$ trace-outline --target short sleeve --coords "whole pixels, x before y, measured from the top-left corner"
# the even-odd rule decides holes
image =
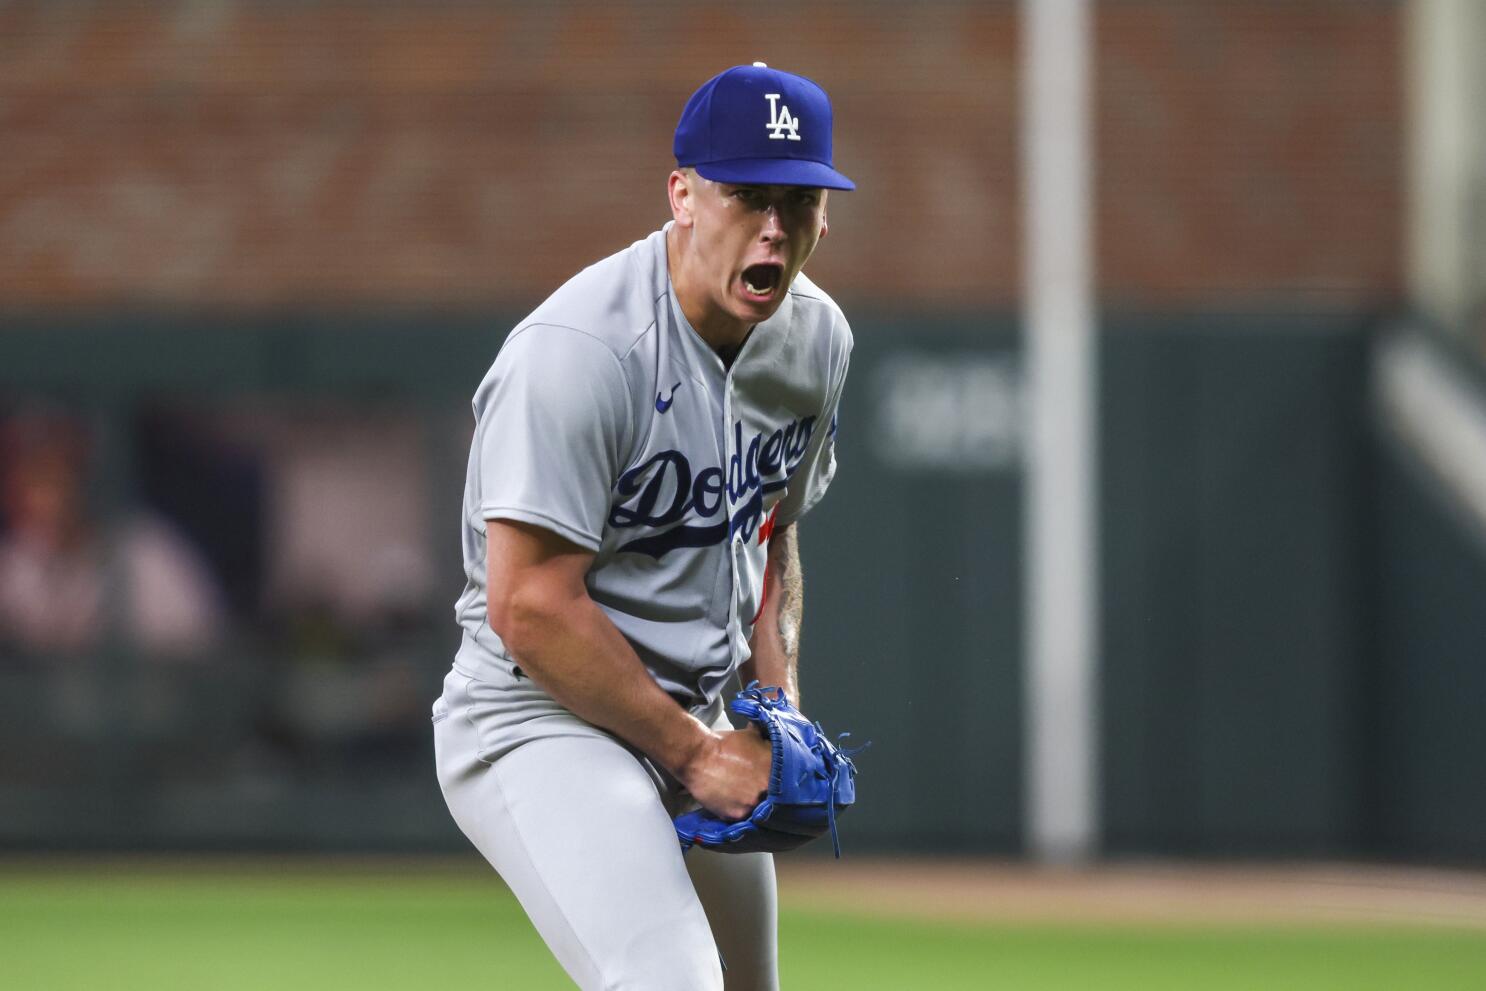
[[[820,416],[814,424],[805,456],[790,482],[787,494],[778,507],[777,524],[781,526],[792,524],[802,517],[823,497],[836,472],[835,444],[841,400],[846,380],[849,357],[843,359],[839,374]]]
[[[628,393],[622,368],[612,351],[599,340],[569,327],[539,326],[522,327],[506,342],[476,397],[475,480],[478,487],[473,508],[479,520],[508,519],[539,525],[591,551],[599,549],[611,493],[629,437]]]

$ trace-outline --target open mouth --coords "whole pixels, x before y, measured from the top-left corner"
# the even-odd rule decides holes
[[[783,273],[783,266],[776,263],[762,263],[749,266],[742,271],[743,287],[750,296],[760,299],[772,298],[779,287]]]

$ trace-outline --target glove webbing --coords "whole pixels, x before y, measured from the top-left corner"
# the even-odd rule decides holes
[[[827,803],[828,823],[836,859],[841,859],[841,850],[836,822],[835,796],[840,773],[845,769],[856,770],[852,758],[870,746],[871,740],[859,747],[848,749],[840,747],[840,742],[850,736],[849,731],[838,735],[834,756],[829,748],[816,746],[817,751],[824,751],[823,758],[830,766],[830,797]],[[777,709],[787,702],[783,688],[759,689],[759,682],[754,680],[740,694],[766,708]],[[782,782],[783,764],[780,748],[775,747],[771,768],[771,794],[779,790]],[[813,724],[820,742],[828,739],[820,722],[816,720]]]

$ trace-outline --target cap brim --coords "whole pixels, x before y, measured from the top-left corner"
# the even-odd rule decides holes
[[[739,159],[697,164],[693,166],[700,175],[713,181],[754,185],[789,185],[842,190],[855,190],[855,184],[843,174],[822,163],[809,160],[778,158],[759,158],[755,159]]]

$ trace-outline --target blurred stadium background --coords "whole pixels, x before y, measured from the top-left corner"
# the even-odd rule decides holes
[[[115,937],[146,853],[186,907],[218,865],[223,893],[274,855],[325,857],[289,871],[292,892],[348,855],[396,854],[408,907],[467,897],[478,874],[432,780],[428,710],[458,639],[451,606],[462,584],[456,525],[474,389],[509,326],[572,273],[662,224],[671,133],[685,95],[720,67],[760,59],[813,76],[834,96],[837,161],[860,191],[831,199],[831,232],[810,269],[851,316],[857,339],[835,492],[802,528],[808,586],[803,680],[814,716],[873,738],[842,864],[785,868],[792,924],[826,930],[838,913],[971,905],[954,923],[903,922],[903,955],[965,936],[970,987],[1002,987],[989,961],[1042,959],[1002,928],[1009,905],[1035,905],[1038,925],[1099,919],[1215,918],[1283,926],[1362,891],[1365,919],[1438,923],[1451,951],[1408,943],[1403,974],[1339,944],[1315,953],[1365,961],[1361,973],[1236,970],[1248,944],[1109,943],[1067,987],[1125,987],[1122,954],[1212,964],[1199,981],[1127,971],[1138,987],[1486,987],[1486,146],[1486,5],[1469,0],[1103,0],[1087,8],[1097,455],[1092,838],[1083,867],[1037,870],[1028,823],[1026,534],[1024,5],[952,0],[705,4],[654,2],[68,2],[0,2],[0,852],[0,915],[29,935],[8,987],[73,987],[46,964],[89,904]],[[143,956],[102,986],[263,987],[161,970]],[[512,915],[510,940],[541,967],[541,947]],[[388,860],[349,870],[381,893]],[[562,986],[541,969],[500,987]],[[786,973],[814,973],[797,945]]]

